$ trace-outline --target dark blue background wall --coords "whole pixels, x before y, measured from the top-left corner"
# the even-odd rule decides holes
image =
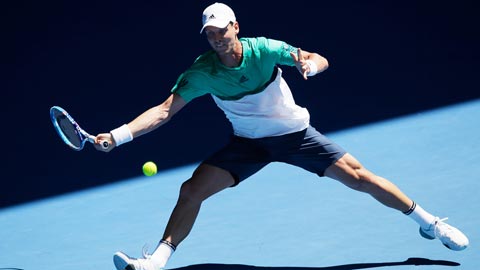
[[[141,174],[141,164],[152,159],[163,169],[198,161],[226,141],[230,126],[208,96],[202,97],[185,108],[167,126],[107,154],[95,151],[89,144],[82,152],[73,152],[62,143],[51,126],[48,112],[51,105],[60,105],[67,109],[83,127],[92,133],[105,132],[131,120],[146,109],[163,101],[180,73],[200,54],[209,48],[204,36],[199,34],[202,10],[214,1],[12,1],[8,4],[3,0],[0,9],[2,21],[2,96],[1,100],[3,153],[1,163],[0,207],[11,205],[116,181]],[[297,103],[310,108],[313,125],[323,133],[480,97],[478,74],[480,38],[478,9],[473,1],[457,1],[446,3],[435,1],[298,1],[290,2],[245,0],[241,1],[224,1],[236,11],[241,36],[264,36],[283,40],[307,50],[318,52],[330,60],[330,70],[305,82],[294,69],[284,68],[286,77],[296,96]]]

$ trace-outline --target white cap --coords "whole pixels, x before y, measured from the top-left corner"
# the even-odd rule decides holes
[[[236,18],[234,13],[232,9],[228,6],[222,3],[214,3],[206,8],[203,12],[202,21],[203,26],[200,32],[201,34],[206,26],[214,26],[219,28],[223,28],[227,26],[231,22],[236,22]]]

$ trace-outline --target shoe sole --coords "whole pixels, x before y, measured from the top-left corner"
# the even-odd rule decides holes
[[[432,240],[436,238],[434,237],[433,237],[430,235],[424,232],[420,226],[419,231],[420,235],[425,238],[429,240]]]
[[[132,265],[127,263],[126,260],[129,257],[126,257],[126,255],[120,252],[118,252],[114,254],[113,259],[114,264],[117,270],[135,270],[135,269]]]

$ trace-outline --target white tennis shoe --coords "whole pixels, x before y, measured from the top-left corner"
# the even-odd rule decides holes
[[[117,270],[161,270],[162,268],[154,265],[153,261],[150,259],[149,255],[145,254],[144,253],[144,258],[134,258],[130,257],[122,252],[116,252],[113,257],[114,264]]]
[[[469,240],[461,231],[454,227],[444,222],[447,218],[439,219],[437,216],[434,221],[427,230],[421,227],[420,227],[419,231],[421,236],[427,239],[433,240],[437,238],[448,248],[452,250],[459,251],[465,249],[469,244]]]

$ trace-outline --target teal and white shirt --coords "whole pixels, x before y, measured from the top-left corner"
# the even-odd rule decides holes
[[[219,108],[223,110],[232,125],[235,135],[250,138],[258,138],[282,135],[303,130],[309,126],[309,114],[306,109],[296,105],[288,85],[281,76],[282,72],[276,65],[295,65],[290,53],[298,50],[285,42],[261,37],[259,38],[240,38],[243,48],[243,58],[240,66],[232,68],[224,66],[220,61],[214,51],[210,51],[198,57],[190,68],[181,74],[171,92],[180,95],[187,103],[197,97],[207,94],[211,95]]]

